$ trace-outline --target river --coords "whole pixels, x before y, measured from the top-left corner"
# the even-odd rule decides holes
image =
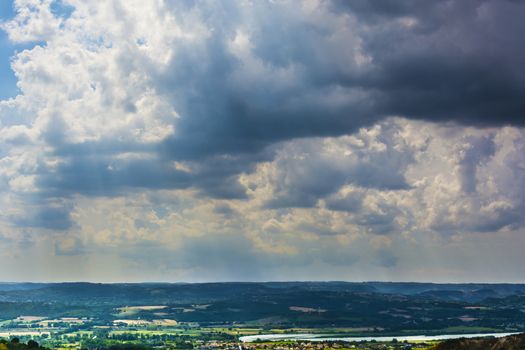
[[[252,342],[257,340],[266,341],[300,340],[305,341],[342,341],[353,342],[370,341],[387,342],[396,339],[399,341],[430,341],[463,338],[488,337],[502,337],[519,333],[493,333],[459,334],[425,335],[403,336],[405,335],[395,336],[358,337],[340,337],[328,334],[271,334],[257,335],[243,336],[239,338],[242,342]]]

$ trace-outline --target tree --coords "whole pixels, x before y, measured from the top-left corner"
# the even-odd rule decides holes
[[[27,343],[28,348],[33,349],[39,348],[39,344],[35,341],[33,340],[29,340]]]

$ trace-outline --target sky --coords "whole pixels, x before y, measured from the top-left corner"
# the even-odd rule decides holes
[[[525,282],[525,45],[525,2],[506,0],[458,0],[436,1],[400,0],[223,0],[1,0],[0,11],[0,281],[85,281],[118,282],[163,281],[173,282],[303,280],[477,282]]]

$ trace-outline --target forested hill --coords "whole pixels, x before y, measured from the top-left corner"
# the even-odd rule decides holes
[[[525,333],[499,338],[487,338],[465,339],[456,339],[447,341],[440,344],[434,350],[525,350]]]
[[[247,283],[197,283],[193,284],[183,283],[145,283],[111,284],[89,283],[0,283],[0,302],[26,302],[101,303],[119,305],[123,303],[129,304],[142,303],[172,303],[191,302],[195,303],[236,298],[240,295],[262,296],[304,293],[362,293],[398,295],[443,301],[456,301],[473,303],[492,298],[497,299],[518,295],[525,295],[525,284],[448,284],[369,282],[362,283],[340,282],[281,282]]]
[[[25,283],[0,283],[0,321],[11,322],[22,316],[41,317],[50,319],[67,318],[79,318],[93,325],[112,325],[116,320],[123,319],[154,323],[160,318],[180,323],[196,323],[202,326],[231,325],[241,324],[268,328],[311,327],[349,327],[373,329],[382,329],[386,332],[413,331],[423,331],[427,333],[508,332],[525,331],[525,284],[449,284],[372,282],[364,283],[330,282],[272,282],[268,283],[174,283],[116,284],[74,283],[37,284]]]

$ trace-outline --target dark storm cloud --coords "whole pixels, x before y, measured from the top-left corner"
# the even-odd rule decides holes
[[[42,228],[52,230],[66,230],[72,227],[74,223],[70,216],[70,212],[71,208],[67,206],[59,206],[42,204],[44,205],[37,206],[23,216],[12,218],[13,223],[19,227]]]
[[[385,205],[380,205],[381,209],[381,212],[363,212],[355,218],[355,223],[364,227],[368,228],[369,232],[381,235],[385,235],[390,234],[394,232],[398,232],[399,226],[395,221],[396,217],[401,216],[402,212],[398,209],[394,207]]]
[[[204,15],[208,25],[218,30],[200,48],[199,64],[195,64],[195,52],[177,55],[161,80],[161,90],[172,97],[182,117],[177,124],[177,133],[162,145],[167,158],[206,161],[210,155],[257,154],[267,146],[276,142],[304,137],[335,136],[352,133],[361,127],[370,125],[385,117],[393,115],[438,122],[452,122],[476,126],[525,124],[525,51],[521,42],[525,29],[525,4],[511,1],[451,1],[432,3],[407,1],[349,2],[335,1],[325,3],[333,14],[344,11],[357,21],[347,27],[333,27],[301,17],[288,8],[263,2],[252,6],[257,13],[247,24],[238,13],[226,21],[220,5]],[[252,54],[273,73],[281,69],[293,69],[297,83],[283,88],[276,82],[259,81],[248,89],[231,78],[244,63],[228,51],[228,43],[234,38],[236,27],[248,27]],[[393,188],[402,188],[404,179],[395,172],[390,175],[391,184],[386,183],[380,167],[359,167],[353,174],[326,173],[324,177],[330,177],[330,183],[300,184],[295,198],[277,198],[269,206],[311,206],[319,196],[329,194],[348,178],[367,180],[366,186]],[[359,64],[355,62],[356,51],[347,49],[359,43],[369,62]],[[325,98],[332,94],[341,94],[337,102]],[[238,163],[239,172],[251,170],[242,163]],[[220,183],[211,181],[210,188],[216,185],[220,193]]]
[[[162,145],[151,143],[138,143],[130,141],[103,139],[96,142],[72,143],[65,140],[68,130],[62,119],[57,117],[52,119],[44,135],[49,145],[53,147],[52,155],[62,157],[60,164],[51,169],[41,164],[37,185],[43,192],[55,197],[68,197],[76,193],[92,196],[112,196],[121,195],[131,189],[185,189],[191,187],[198,188],[202,195],[215,198],[232,199],[241,199],[246,198],[245,188],[238,183],[238,174],[251,171],[257,162],[272,159],[273,152],[266,150],[253,154],[238,154],[232,155],[218,154],[209,154],[204,158],[187,162],[188,169],[181,170],[176,168],[175,161],[166,155]]]
[[[184,189],[192,187],[198,188],[200,193],[204,196],[223,199],[246,199],[246,190],[238,181],[238,172],[234,172],[235,167],[221,171],[220,166],[227,167],[228,161],[219,161],[218,167],[214,169],[207,166],[202,167],[197,166],[189,171],[183,170],[178,170],[173,162],[155,157],[142,159],[121,159],[83,156],[65,158],[64,162],[52,170],[43,171],[39,176],[36,183],[38,187],[43,188],[42,193],[55,197],[69,197],[77,193],[90,196],[118,196],[134,189]],[[214,160],[210,160],[210,164],[214,164]]]
[[[362,208],[362,202],[364,198],[364,193],[356,191],[340,196],[332,196],[325,199],[325,204],[328,209],[336,211],[357,212]]]
[[[341,164],[331,159],[319,159],[315,154],[311,158],[279,163],[280,177],[276,179],[275,197],[268,202],[266,206],[270,208],[297,207],[315,207],[319,200],[333,194],[345,185],[352,184],[367,188],[374,188],[382,190],[401,190],[410,188],[401,172],[406,169],[406,165],[396,163],[392,164],[385,160],[381,162],[372,155],[367,159],[340,159]],[[332,200],[330,204],[336,204]]]
[[[330,34],[310,24],[287,8],[279,9],[278,5],[262,2],[253,5],[252,22],[244,23],[250,19],[224,17],[222,5],[212,6],[215,15],[205,12],[204,19],[209,27],[214,29],[213,35],[198,47],[180,47],[184,51],[175,56],[168,69],[159,73],[158,90],[172,96],[175,107],[182,117],[177,124],[177,134],[164,143],[166,154],[178,159],[194,159],[213,154],[257,153],[272,143],[299,137],[340,135],[357,130],[360,126],[372,123],[377,117],[372,115],[367,100],[340,101],[334,104],[325,100],[326,94],[334,93],[338,83],[342,62],[335,64],[337,52],[331,52],[327,39]],[[232,78],[245,64],[232,54],[229,46],[234,38],[238,27],[249,30],[254,57],[269,69],[269,81],[260,80],[247,88]],[[283,87],[290,82],[277,82],[275,74],[279,69],[295,69],[298,81],[293,87]]]
[[[364,5],[362,1],[356,1],[355,6],[347,5],[351,10],[356,9],[357,18],[378,15],[383,19],[370,25],[374,30],[364,36],[364,47],[373,55],[375,68],[367,78],[371,86],[378,89],[378,112],[434,121],[453,121],[464,124],[481,126],[492,125],[525,125],[525,103],[522,98],[525,87],[525,72],[522,67],[525,62],[525,51],[520,43],[525,26],[521,19],[525,10],[525,3],[512,1],[446,1],[429,4],[421,3],[382,1],[372,4]],[[405,18],[416,20],[408,29],[391,23]]]
[[[231,218],[235,216],[236,212],[232,207],[225,203],[223,204],[218,204],[214,206],[213,212],[216,214],[221,215],[226,218]]]
[[[477,126],[498,125],[525,125],[525,99],[525,50],[523,44],[525,4],[511,1],[467,1],[428,3],[408,1],[349,2],[337,1],[325,3],[334,13],[345,11],[357,22],[336,28],[293,14],[289,8],[264,2],[252,5],[257,14],[247,24],[242,17],[223,18],[222,6],[216,5],[205,19],[210,27],[215,28],[214,34],[200,48],[199,64],[195,63],[195,52],[177,55],[161,80],[163,91],[174,96],[174,102],[183,117],[178,123],[179,133],[166,142],[167,151],[175,158],[194,158],[216,153],[254,153],[274,142],[300,137],[333,136],[351,133],[384,117],[394,115],[439,122],[448,121]],[[247,89],[230,79],[243,63],[227,50],[237,27],[248,27],[252,54],[273,73],[282,68],[293,69],[299,84],[287,88],[261,81]],[[358,64],[355,60],[357,50],[347,49],[360,45],[369,62]],[[345,95],[337,102],[326,103],[323,97],[339,91]]]
[[[271,208],[298,207],[315,207],[320,199],[326,199],[326,208],[333,210],[357,211],[360,207],[364,194],[361,190],[348,195],[344,198],[336,193],[345,185],[352,185],[356,187],[383,190],[410,190],[404,174],[409,165],[414,163],[414,150],[409,147],[401,141],[395,141],[398,128],[394,123],[383,123],[378,135],[374,136],[354,135],[360,145],[345,144],[343,148],[350,153],[344,156],[340,151],[335,151],[321,141],[295,142],[293,146],[285,149],[282,156],[276,160],[277,176],[273,181],[274,189],[274,197],[266,203],[266,207]]]
[[[154,189],[177,188],[188,188],[189,177],[187,173],[175,169],[172,165],[153,159],[123,161],[99,159],[71,158],[62,164],[54,171],[41,174],[36,184],[51,195],[63,197],[77,193],[96,196],[112,196],[122,194],[124,190],[132,188],[150,188]]]
[[[239,182],[239,174],[253,172],[257,163],[274,159],[276,144],[298,138],[336,136],[350,134],[392,116],[478,126],[525,125],[525,49],[522,41],[525,31],[525,3],[516,1],[472,0],[429,2],[412,1],[349,1],[335,0],[322,2],[313,12],[303,11],[298,3],[260,1],[249,4],[190,1],[169,3],[169,9],[178,22],[185,24],[188,13],[198,14],[209,35],[192,40],[174,42],[173,54],[167,66],[141,65],[156,93],[166,98],[180,117],[174,123],[175,134],[157,144],[143,144],[134,140],[104,139],[74,144],[67,141],[68,127],[58,118],[53,119],[43,137],[63,161],[53,169],[41,168],[36,184],[52,197],[67,197],[76,193],[101,196],[118,195],[133,189],[173,189],[196,188],[203,196],[231,199],[246,199],[246,189]],[[383,189],[407,189],[404,173],[406,162],[391,164],[387,172],[382,162],[366,162],[349,169],[341,169],[312,158],[309,164],[296,165],[296,172],[314,172],[321,167],[325,170],[315,179],[301,176],[281,184],[282,189],[267,206],[274,208],[292,206],[312,207],[319,199],[332,195],[344,184]],[[244,33],[249,43],[239,56],[231,47],[240,33]],[[129,152],[148,153],[145,159],[122,159],[115,156]],[[188,163],[191,171],[181,170],[174,166],[175,161]],[[345,204],[328,201],[327,207],[342,209]],[[126,61],[120,65],[129,70],[138,69]],[[135,108],[125,108],[126,112],[135,112]],[[474,186],[465,183],[467,191]],[[57,221],[56,227],[67,226]]]
[[[460,168],[461,183],[463,191],[470,193],[476,192],[477,180],[477,169],[482,163],[487,161],[494,155],[496,148],[493,137],[491,135],[477,138],[470,137],[465,140],[466,144],[459,162],[461,169]]]

